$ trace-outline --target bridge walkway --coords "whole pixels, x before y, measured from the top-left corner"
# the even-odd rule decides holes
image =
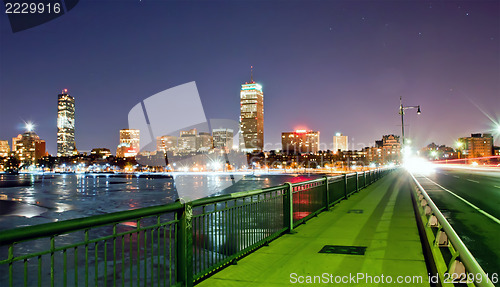
[[[330,211],[320,213],[318,216],[295,228],[296,233],[285,235],[238,261],[236,265],[229,266],[201,282],[196,286],[287,286],[296,285],[303,281],[305,285],[315,286],[319,285],[342,286],[429,286],[428,275],[414,213],[410,192],[409,178],[404,171],[400,170],[389,174],[378,181],[334,206]],[[364,255],[356,254],[319,253],[326,245],[366,247]],[[359,253],[363,249],[345,248],[326,248],[329,250],[345,252],[351,250]],[[397,283],[397,280],[405,280],[409,283]],[[312,284],[305,284],[309,278]],[[389,275],[393,283],[388,283]],[[345,283],[335,283],[340,281]]]

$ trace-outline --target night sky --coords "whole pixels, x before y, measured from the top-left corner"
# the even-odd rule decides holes
[[[76,141],[78,150],[87,151],[96,147],[108,147],[115,153],[120,129],[127,128],[127,116],[130,109],[142,100],[163,90],[192,81],[196,82],[207,117],[238,120],[240,84],[250,80],[250,66],[254,65],[254,80],[264,86],[265,142],[279,148],[281,132],[304,128],[321,131],[321,142],[331,147],[333,135],[339,131],[349,136],[350,148],[357,149],[372,145],[385,134],[400,134],[399,97],[403,96],[403,105],[421,105],[422,115],[416,116],[416,110],[409,110],[406,117],[406,134],[419,147],[434,142],[451,146],[458,137],[490,131],[500,119],[500,2],[410,1],[250,1],[184,2],[134,1],[83,1],[65,15],[47,23],[18,33],[12,33],[6,13],[0,15],[0,139],[8,140],[22,132],[25,120],[35,122],[38,135],[46,141],[49,153],[56,153],[57,94],[66,88],[76,100]],[[496,132],[495,143],[500,144],[499,136]]]

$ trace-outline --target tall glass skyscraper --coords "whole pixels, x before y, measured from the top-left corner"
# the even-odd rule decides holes
[[[263,150],[264,140],[264,119],[263,96],[262,86],[253,81],[253,76],[252,74],[250,83],[241,84],[240,99],[240,129],[241,133],[240,146],[240,150],[244,152],[251,152],[256,150],[261,151]]]
[[[67,93],[67,89],[64,89],[61,94],[58,95],[58,106],[57,129],[57,156],[72,156],[76,152],[75,139],[75,102],[74,98]]]

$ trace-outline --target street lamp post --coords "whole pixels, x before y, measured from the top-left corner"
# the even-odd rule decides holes
[[[404,110],[409,109],[416,108],[417,110],[417,114],[421,114],[420,105],[416,106],[408,106],[404,107],[402,103],[402,98],[400,95],[400,105],[399,114],[401,115],[402,131],[402,136],[401,134],[402,140],[402,144],[403,148],[405,144],[404,127]]]

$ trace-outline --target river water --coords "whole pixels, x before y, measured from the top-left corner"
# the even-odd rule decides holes
[[[317,178],[319,175],[300,175],[264,173],[260,174],[242,173],[229,174],[225,173],[208,173],[202,174],[188,173],[168,175],[126,174],[54,174],[32,175],[28,174],[12,175],[0,174],[0,231],[14,228],[83,217],[170,203],[180,197],[190,200],[214,195],[261,188],[283,184],[285,182],[297,182]]]

